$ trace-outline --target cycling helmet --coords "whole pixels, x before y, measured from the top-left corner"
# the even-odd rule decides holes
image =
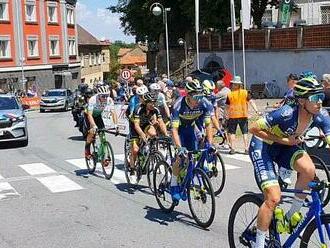
[[[308,78],[318,79],[317,78],[317,76],[311,71],[304,71],[306,72],[302,72],[300,75],[299,79]]]
[[[97,88],[97,94],[109,94],[110,92],[109,86],[105,85],[103,85],[98,87]]]
[[[143,95],[143,100],[148,103],[149,102],[156,102],[158,98],[158,94],[152,93],[153,92],[149,92]]]
[[[148,90],[147,86],[143,85],[139,87],[137,87],[136,92],[136,94],[141,96],[146,94],[147,92],[148,94]]]
[[[84,93],[85,96],[90,97],[94,94],[94,92],[91,88],[87,88]]]
[[[206,95],[210,95],[213,91],[215,89],[215,85],[213,81],[209,80],[204,80],[202,84],[204,92]]]
[[[195,79],[190,82],[186,82],[185,88],[188,93],[197,92],[202,92],[203,90],[203,89],[198,79]]]
[[[152,83],[149,87],[150,91],[160,91],[161,90],[161,86],[157,83]]]
[[[324,91],[324,89],[320,83],[315,79],[311,77],[307,77],[299,80],[296,84],[294,88],[294,96],[298,98],[307,98],[312,95],[325,92]]]
[[[173,81],[169,79],[167,82],[167,87],[174,87],[174,82]]]

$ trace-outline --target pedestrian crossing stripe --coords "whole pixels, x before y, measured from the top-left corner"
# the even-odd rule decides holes
[[[79,190],[83,189],[81,186],[71,180],[67,177],[63,175],[55,175],[57,176],[40,177],[36,179],[40,182],[53,193],[57,193],[64,192]]]
[[[53,174],[57,173],[56,171],[42,163],[30,163],[32,164],[27,164],[19,165],[19,167],[26,171],[28,174],[33,176],[36,175],[49,174]]]
[[[251,161],[249,156],[244,154],[227,154],[221,153],[221,156],[226,158],[231,159],[237,160],[245,162],[250,163]]]
[[[20,196],[20,194],[7,182],[3,182],[1,183],[0,184],[0,200],[16,198]]]

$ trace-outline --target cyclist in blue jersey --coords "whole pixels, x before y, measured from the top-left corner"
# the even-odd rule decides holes
[[[134,95],[129,99],[129,103],[126,112],[126,116],[129,118],[127,119],[131,119],[133,115],[135,109],[141,101],[144,94],[145,94],[148,92],[148,88],[144,85],[141,86],[136,88],[135,91],[133,88]]]
[[[315,167],[310,157],[299,145],[302,141],[302,137],[309,127],[316,126],[320,128],[325,136],[327,144],[330,144],[330,118],[328,113],[322,107],[322,102],[325,96],[323,87],[317,80],[312,77],[307,77],[299,80],[294,88],[295,104],[287,104],[276,110],[269,113],[264,117],[255,122],[250,131],[253,135],[250,145],[249,154],[253,164],[256,180],[263,190],[264,198],[264,202],[261,206],[258,213],[257,224],[256,248],[264,248],[266,234],[272,219],[273,213],[281,198],[281,191],[276,174],[274,171],[274,163],[281,167],[299,172],[295,188],[301,190],[308,189],[308,183],[314,179],[315,175]],[[306,195],[296,194],[293,200],[291,208],[284,217],[285,221],[284,226],[289,230],[295,227],[292,216],[297,213],[299,214]]]
[[[188,94],[184,97],[179,98],[175,103],[173,107],[172,118],[172,131],[173,141],[176,148],[176,160],[173,166],[173,174],[171,180],[171,194],[174,201],[179,201],[181,197],[179,191],[180,191],[177,180],[180,170],[180,157],[188,151],[190,151],[198,149],[198,140],[195,133],[196,123],[197,120],[201,119],[206,130],[206,136],[209,144],[212,144],[212,132],[210,114],[206,99],[204,98],[203,89],[199,81],[197,79],[186,83],[185,89]]]

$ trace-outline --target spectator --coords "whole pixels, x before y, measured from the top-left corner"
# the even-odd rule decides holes
[[[330,107],[330,74],[324,74],[322,80],[324,86],[325,92],[324,91],[325,95],[325,99],[323,103],[323,106],[326,107]]]
[[[140,86],[144,85],[144,83],[142,79],[138,79],[136,82],[136,84],[138,87],[142,87]]]
[[[288,89],[286,93],[284,94],[284,98],[279,102],[275,103],[272,107],[274,108],[278,108],[287,103],[292,103],[290,102],[294,101],[293,89],[299,79],[298,75],[292,73],[288,75],[287,80],[287,85]]]
[[[232,91],[228,94],[226,102],[227,106],[228,120],[228,130],[229,136],[228,134],[230,149],[230,154],[236,153],[234,147],[233,142],[236,136],[236,131],[238,125],[242,132],[245,150],[245,154],[248,154],[248,103],[250,103],[254,110],[259,114],[259,113],[255,104],[251,97],[246,90],[242,88],[243,84],[239,76],[235,76],[231,82],[232,86]]]
[[[216,89],[217,93],[216,94],[216,98],[217,104],[219,111],[220,112],[216,113],[217,118],[220,122],[222,124],[225,119],[225,110],[227,97],[228,95],[231,91],[228,87],[225,86],[225,82],[221,80],[218,80],[216,83]]]

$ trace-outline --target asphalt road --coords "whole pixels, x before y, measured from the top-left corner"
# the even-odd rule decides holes
[[[145,181],[135,190],[130,189],[126,183],[122,169],[123,147],[123,138],[111,136],[109,138],[115,150],[117,167],[113,178],[109,181],[103,178],[100,167],[95,175],[88,175],[86,171],[83,156],[84,144],[77,129],[73,127],[73,121],[69,112],[40,113],[32,112],[28,114],[30,142],[28,147],[21,148],[2,146],[0,154],[0,247],[54,248],[63,247],[217,247],[228,247],[227,234],[227,226],[230,210],[235,200],[245,192],[258,191],[254,181],[252,168],[246,155],[223,155],[227,168],[227,181],[223,192],[216,200],[216,217],[209,229],[205,230],[198,227],[195,223],[190,214],[187,202],[181,202],[172,214],[164,214],[159,208]]]

